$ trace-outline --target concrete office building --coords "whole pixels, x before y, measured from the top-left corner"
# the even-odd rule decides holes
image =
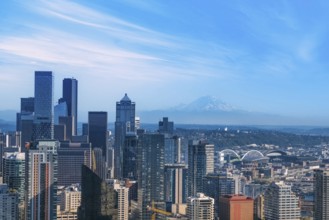
[[[15,190],[18,194],[18,199],[20,204],[23,205],[24,201],[25,179],[25,153],[13,152],[12,153],[6,152],[8,153],[4,153],[3,162],[3,182],[7,184],[9,188],[10,189]]]
[[[59,142],[52,140],[43,140],[38,142],[37,146],[32,146],[32,148],[27,151],[25,161],[26,159],[26,188],[25,203],[26,213],[25,215],[27,219],[34,220],[43,219],[56,220],[57,198],[57,168],[58,170],[57,161],[57,151],[59,147]]]
[[[196,196],[189,197],[187,200],[187,204],[186,213],[188,219],[191,220],[213,220],[214,218],[214,199],[210,197],[206,196],[202,193],[197,193]]]
[[[118,220],[128,220],[129,214],[129,188],[125,187],[123,181],[123,185],[120,183],[114,184],[114,190],[117,192],[118,196],[118,201],[117,199],[118,205],[117,203],[118,211]]]
[[[59,196],[60,200],[59,210],[58,208],[57,213],[57,220],[61,219],[70,220],[78,220],[77,216],[78,208],[80,207],[81,203],[81,189],[79,184],[73,184],[63,189]]]
[[[291,186],[287,185],[283,182],[272,182],[264,193],[264,211],[266,220],[299,220],[301,215],[300,214],[299,200],[297,196],[291,191]]]

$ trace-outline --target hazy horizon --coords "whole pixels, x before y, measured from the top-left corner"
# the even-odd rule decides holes
[[[79,81],[79,112],[102,111],[114,112],[116,103],[127,93],[131,100],[136,102],[138,111],[161,109],[165,110],[183,103],[187,104],[202,96],[212,95],[241,110],[294,118],[302,124],[305,119],[306,124],[329,124],[329,95],[327,83],[329,79],[327,58],[329,49],[328,38],[329,2],[325,1],[312,2],[304,1],[247,2],[240,0],[227,2],[153,1],[144,2],[127,0],[113,1],[60,1],[33,0],[28,2],[12,1],[1,1],[0,6],[1,19],[0,50],[0,87],[3,94],[0,110],[11,109],[18,111],[21,97],[34,97],[34,71],[45,70],[53,72],[55,81],[55,101],[61,97],[62,79],[74,77]]]

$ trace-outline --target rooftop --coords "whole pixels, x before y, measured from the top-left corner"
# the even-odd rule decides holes
[[[128,94],[126,92],[124,96],[121,100],[121,102],[131,102],[130,98],[126,95]]]

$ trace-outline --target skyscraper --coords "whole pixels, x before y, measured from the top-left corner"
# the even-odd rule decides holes
[[[174,127],[174,122],[169,121],[168,118],[169,117],[163,117],[163,121],[159,121],[158,126],[159,124],[159,131],[160,133],[164,133],[169,135],[173,135]]]
[[[137,173],[138,171],[138,206],[140,213],[140,220],[149,220],[152,213],[146,208],[151,205],[152,201],[156,201],[160,205],[159,208],[164,209],[164,135],[160,134],[145,134],[139,137],[137,162],[138,166]]]
[[[18,202],[19,214],[20,216],[24,216],[24,204],[25,182],[25,153],[13,152],[12,153],[6,152],[8,153],[4,153],[3,162],[3,182],[7,184],[9,188],[9,189],[16,192],[18,196]]]
[[[25,179],[24,175],[25,173],[25,154],[23,153],[15,152],[11,153],[7,152],[9,153],[4,153],[3,162],[3,180],[5,184],[6,182],[9,188],[14,190],[18,192],[19,197],[19,201],[20,203],[24,201]]]
[[[126,187],[119,184],[114,184],[114,188],[118,194],[118,220],[128,220],[129,208],[129,188]]]
[[[21,113],[33,113],[34,111],[34,97],[30,97],[26,98],[21,98],[21,104],[20,109]]]
[[[322,220],[329,219],[329,208],[328,210],[329,204],[329,191],[327,190],[329,187],[329,170],[315,170],[314,175],[314,219],[318,220]]]
[[[187,206],[186,213],[189,220],[213,220],[214,218],[214,199],[210,197],[206,196],[202,193],[197,193],[196,196],[189,197],[187,200]]]
[[[71,137],[77,135],[77,130],[78,110],[78,82],[76,79],[72,78],[65,78],[63,81],[63,94],[62,98],[59,102],[66,102],[68,112],[68,116],[73,117],[71,118],[72,122],[70,130],[72,131]]]
[[[123,148],[124,148],[125,139],[127,132],[135,132],[135,103],[131,101],[129,97],[128,97],[126,93],[123,98],[118,102],[116,104],[116,110],[115,133],[115,144],[114,148],[115,152],[115,170],[114,174],[116,178],[121,178],[123,174],[122,173]]]
[[[1,219],[10,220],[15,220],[19,219],[18,206],[18,195],[17,193],[12,191],[7,185],[8,184],[0,184],[0,217]]]
[[[118,218],[117,199],[118,198],[117,193],[114,188],[110,186],[96,174],[90,169],[87,166],[83,165],[82,168],[81,194],[81,205],[78,212],[78,220],[99,220],[116,219]]]
[[[177,136],[168,136],[166,133],[165,136],[165,164],[181,163],[181,138]]]
[[[299,220],[300,218],[299,198],[291,191],[291,186],[284,184],[284,182],[272,182],[266,190],[264,196],[264,204],[265,220]]]
[[[225,195],[220,198],[219,203],[221,208],[219,214],[220,220],[253,220],[254,218],[254,213],[253,200],[252,198],[241,195]]]
[[[33,126],[34,114],[33,116],[34,110],[34,97],[31,97],[27,98],[21,98],[20,111],[16,116],[16,131],[20,131],[21,133],[21,148],[22,152],[25,152],[25,142],[31,141],[33,137]]]
[[[30,97],[28,98],[21,98],[20,111],[21,112],[17,113],[16,124],[16,131],[22,131],[22,116],[32,116],[32,115],[34,111],[34,97]]]
[[[35,71],[35,84],[34,91],[35,95],[34,104],[34,112],[35,110],[34,119],[34,123],[33,136],[34,140],[52,139],[54,134],[53,123],[54,110],[53,105],[54,104],[53,99],[54,94],[53,91],[53,75],[51,71]]]
[[[209,144],[205,142],[199,141],[190,141],[188,148],[188,196],[194,196],[198,193],[203,191],[203,178],[209,173],[214,173],[214,144]]]
[[[165,164],[164,174],[165,200],[167,204],[180,204],[185,203],[186,199],[186,192],[187,188],[185,187],[186,185],[187,180],[186,176],[187,170],[187,166],[184,164]]]
[[[128,178],[133,180],[137,180],[137,149],[138,137],[136,133],[134,132],[130,132],[126,134],[126,135],[123,148],[122,156],[124,163],[122,163],[122,178]]]
[[[26,197],[25,195],[26,202],[26,218],[30,220],[46,219],[51,220],[56,220],[57,198],[57,150],[59,147],[59,142],[52,140],[43,140],[38,142],[37,148],[28,150],[26,158],[26,184]]]
[[[78,219],[77,216],[78,209],[81,204],[81,188],[79,184],[73,184],[63,189],[63,191],[59,194],[60,206],[60,210],[57,210],[57,219],[75,220]]]
[[[90,144],[84,143],[85,144],[77,143],[63,143],[58,151],[58,186],[68,186],[72,184],[81,183],[81,166],[84,165],[91,167],[91,149]]]
[[[88,123],[89,127],[88,132],[89,140],[90,144],[91,142],[92,148],[99,148],[102,150],[102,154],[105,159],[106,157],[108,142],[108,132],[107,127],[108,117],[107,112],[89,112],[88,115]]]

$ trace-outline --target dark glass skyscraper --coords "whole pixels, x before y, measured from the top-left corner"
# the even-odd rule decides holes
[[[58,185],[63,186],[67,186],[78,183],[81,184],[81,165],[85,165],[89,167],[91,166],[91,149],[90,144],[84,143],[71,143],[65,142],[67,143],[62,143],[60,149],[58,149]]]
[[[129,97],[128,97],[126,93],[125,96],[120,100],[121,101],[116,103],[116,110],[115,133],[115,172],[114,174],[116,178],[121,178],[123,174],[122,173],[123,167],[122,163],[123,159],[123,150],[125,142],[126,134],[130,132],[130,134],[135,132],[135,103],[131,101]]]
[[[34,111],[34,97],[29,97],[27,98],[21,98],[21,103],[20,107],[21,109],[21,113],[33,113]]]
[[[152,201],[156,201],[159,209],[164,209],[165,204],[164,195],[164,135],[160,134],[144,134],[139,137],[138,148],[137,161],[138,167],[137,171],[138,177],[138,208],[140,212],[140,220],[146,220],[151,219],[151,212],[146,208],[152,204]]]
[[[72,78],[65,78],[63,81],[63,96],[61,100],[61,101],[65,101],[67,105],[68,115],[68,116],[72,117],[72,134],[70,135],[77,135],[77,120],[78,114],[77,110],[78,102],[78,82],[76,79]]]
[[[17,115],[16,122],[16,131],[21,131],[21,148],[24,153],[25,150],[25,145],[24,147],[25,142],[31,141],[32,140],[33,130],[33,123],[34,117],[33,112],[34,114],[34,97],[31,97],[27,98],[21,98],[21,102],[20,111]]]
[[[34,140],[51,139],[53,138],[53,120],[54,110],[53,106],[54,102],[53,103],[54,98],[53,87],[53,75],[51,71],[35,71],[35,84],[34,91],[35,95],[34,104],[34,112],[35,110],[34,119],[34,123],[33,136]]]
[[[188,196],[194,196],[198,193],[203,192],[203,178],[208,174],[214,172],[214,145],[201,141],[190,141],[188,148]]]
[[[137,166],[136,162],[137,154],[137,149],[138,137],[136,133],[128,133],[126,136],[124,145],[123,150],[123,155],[122,172],[122,177],[124,178],[128,178],[132,180],[136,180],[137,178]]]
[[[329,203],[328,205],[329,197],[329,193],[328,189],[329,183],[329,170],[320,170],[320,169],[314,171],[314,219],[319,220],[329,219],[329,208],[328,210]]]
[[[118,200],[118,195],[116,191],[108,183],[103,180],[97,175],[89,168],[83,164],[81,174],[82,172],[81,187],[81,205],[78,212],[78,219],[83,220],[102,220],[119,219],[118,214],[118,206],[117,208]]]
[[[92,148],[98,148],[102,149],[102,153],[105,158],[106,158],[107,145],[108,141],[108,134],[107,127],[108,117],[107,112],[89,112],[88,115],[89,135],[88,133],[89,139],[90,144],[91,142]]]

